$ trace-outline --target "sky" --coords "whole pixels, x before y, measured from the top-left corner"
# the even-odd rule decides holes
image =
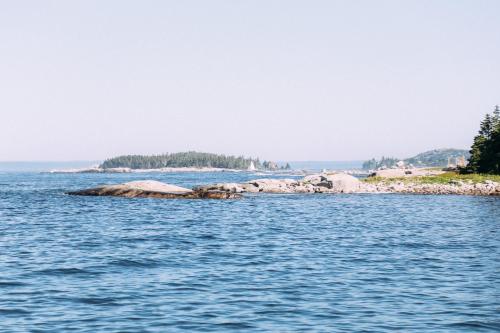
[[[500,0],[317,1],[232,0],[134,1],[16,1],[0,1],[0,161],[37,161],[98,160],[122,154],[151,154],[192,150],[258,157],[273,160],[359,160],[386,155],[403,158],[434,148],[469,148],[482,118],[500,102]]]

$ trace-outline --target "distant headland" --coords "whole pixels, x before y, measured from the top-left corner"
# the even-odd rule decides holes
[[[457,159],[465,161],[465,160],[469,159],[470,155],[469,151],[464,149],[444,148],[427,151],[406,159],[402,159],[394,157],[383,157],[379,160],[374,158],[364,162],[362,168],[366,170],[375,170],[381,168],[389,168],[394,167],[401,161],[407,165],[411,165],[415,167],[446,167],[453,163],[456,164]]]

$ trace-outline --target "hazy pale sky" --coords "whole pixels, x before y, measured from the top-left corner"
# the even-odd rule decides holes
[[[146,154],[192,150],[254,156],[275,160],[349,160],[391,155],[406,157],[425,150],[443,147],[468,148],[483,116],[500,102],[500,0],[398,1],[289,1],[213,1],[0,1],[0,160],[96,160],[121,154],[138,153]]]

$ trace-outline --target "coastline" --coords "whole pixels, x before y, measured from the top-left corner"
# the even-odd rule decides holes
[[[358,193],[387,194],[385,193],[406,194],[439,195],[465,195],[500,196],[500,178],[494,176],[474,175],[470,177],[445,172],[437,174],[433,173],[425,175],[390,178],[377,177],[357,178],[345,173],[325,173],[310,175],[298,180],[290,179],[257,179],[242,183],[225,183],[202,186],[197,189],[224,191],[238,193],[321,193],[329,194]],[[418,175],[423,173],[413,172]]]
[[[425,176],[417,176],[393,178],[371,177],[360,179],[346,173],[321,173],[306,176],[300,179],[278,178],[266,178],[256,179],[240,183],[219,183],[196,186],[191,189],[182,189],[190,195],[172,195],[172,191],[167,189],[174,185],[148,180],[144,180],[136,182],[110,185],[70,192],[69,194],[99,196],[103,195],[133,197],[191,198],[239,198],[244,193],[309,194],[385,194],[389,193],[400,194],[449,195],[500,196],[500,177],[475,175],[474,178],[451,173],[444,173]],[[155,188],[150,188],[153,183]]]

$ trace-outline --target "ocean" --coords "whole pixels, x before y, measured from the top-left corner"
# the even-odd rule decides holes
[[[377,332],[500,332],[500,197],[491,197],[378,194],[287,194],[248,195],[238,200],[173,200],[67,196],[66,191],[142,179],[152,179],[187,187],[216,182],[236,182],[269,176],[242,172],[146,174],[58,174],[0,171],[0,332]]]

